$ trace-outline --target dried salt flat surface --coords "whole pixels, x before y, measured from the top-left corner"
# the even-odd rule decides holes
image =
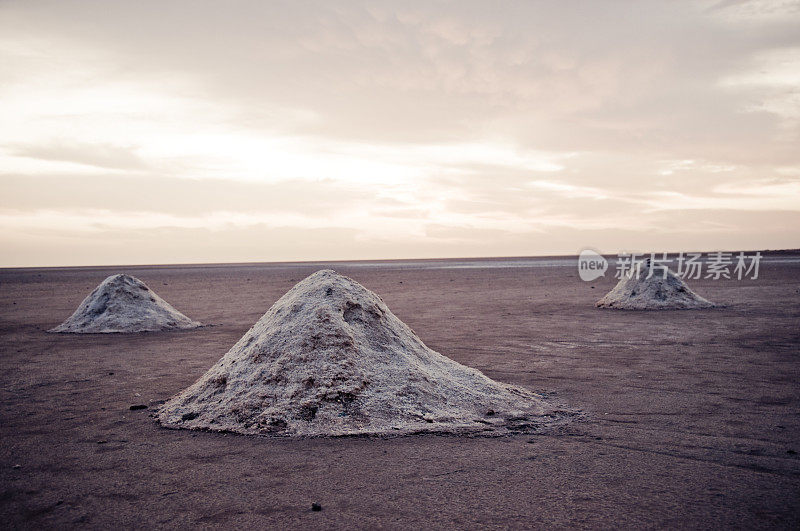
[[[682,279],[666,267],[653,267],[652,275],[649,275],[650,267],[649,261],[639,263],[623,276],[613,289],[596,303],[596,307],[627,310],[646,310],[699,309],[712,308],[718,306],[691,290]]]
[[[203,325],[187,317],[166,302],[137,278],[122,273],[108,277],[85,298],[71,316],[61,324],[48,332],[57,333],[127,333],[197,328]]]
[[[413,331],[391,312],[381,298],[355,281],[330,270],[320,270],[294,286],[197,382],[165,403],[156,414],[162,426],[252,434],[290,436],[396,435],[429,432],[498,434],[536,432],[564,423],[575,414],[547,402],[543,397],[525,389],[499,383],[428,348]]]
[[[460,529],[471,525],[494,528],[665,528],[800,529],[800,334],[800,263],[762,263],[759,279],[690,281],[692,289],[727,306],[713,311],[644,312],[598,311],[593,303],[618,282],[608,277],[585,283],[577,275],[577,256],[572,267],[397,270],[393,261],[373,267],[333,267],[380,294],[392,311],[419,334],[428,346],[499,381],[543,391],[586,411],[586,419],[544,434],[497,437],[440,436],[280,438],[162,429],[148,413],[205,373],[297,281],[325,266],[266,264],[130,267],[125,271],[165,290],[160,295],[193,318],[216,325],[187,333],[151,334],[45,334],[80,302],[69,296],[118,271],[109,268],[0,270],[0,505],[0,515],[8,528],[344,528],[419,528]],[[148,404],[148,410],[128,410],[134,404]],[[322,512],[311,511],[312,501],[321,504]]]

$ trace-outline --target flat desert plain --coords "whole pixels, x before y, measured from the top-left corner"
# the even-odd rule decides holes
[[[727,307],[700,311],[634,312],[595,309],[594,303],[616,283],[611,274],[592,283],[579,280],[574,259],[516,259],[359,263],[168,266],[61,269],[9,269],[0,271],[0,513],[5,528],[260,527],[336,528],[341,527],[662,528],[799,528],[800,512],[800,256],[783,255],[764,258],[758,280],[701,280],[688,283],[700,294]],[[276,439],[160,428],[151,415],[159,404],[192,383],[223,355],[280,296],[308,274],[328,266],[374,290],[432,348],[495,379],[532,388],[585,413],[582,419],[554,433],[493,438],[422,435],[392,438]],[[102,279],[121,271],[138,277],[181,312],[209,326],[197,330],[119,335],[62,335],[45,333],[65,319]]]

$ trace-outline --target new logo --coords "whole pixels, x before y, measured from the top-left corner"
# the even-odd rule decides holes
[[[584,281],[591,281],[603,276],[608,268],[608,261],[602,255],[591,249],[585,249],[580,252],[578,262],[578,270],[580,278]]]

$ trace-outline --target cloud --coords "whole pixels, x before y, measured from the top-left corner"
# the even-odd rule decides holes
[[[136,152],[135,148],[98,143],[85,143],[70,141],[56,141],[45,144],[31,144],[11,145],[9,151],[14,156],[45,160],[66,162],[112,169],[141,170],[147,168],[147,164]]]
[[[618,116],[637,117],[644,128],[657,121],[676,133],[682,119],[700,127],[707,123],[693,112],[697,105],[722,103],[722,110],[736,104],[735,95],[721,101],[711,82],[731,71],[738,62],[743,39],[752,51],[765,48],[778,22],[765,21],[743,37],[738,30],[684,4],[647,2],[612,4],[508,3],[497,9],[478,2],[460,2],[457,9],[446,3],[373,3],[367,8],[355,3],[329,4],[323,1],[310,4],[241,2],[236,8],[210,3],[171,3],[170,7],[147,3],[109,5],[86,2],[11,4],[5,8],[12,36],[14,21],[35,17],[42,41],[86,50],[89,64],[125,78],[182,80],[195,88],[180,91],[232,105],[252,124],[275,125],[269,111],[258,119],[264,106],[302,110],[316,119],[292,126],[305,133],[365,140],[420,142],[477,138],[481,130],[500,127],[516,134],[527,128],[534,148],[553,149],[549,142],[582,142],[582,148],[603,143],[609,127],[630,140],[637,128],[617,128]],[[214,40],[206,38],[213,27]],[[572,120],[570,128],[559,121]],[[577,117],[583,127],[573,127]]]
[[[261,2],[241,0],[231,5],[202,1],[111,3],[98,0],[13,0],[0,3],[0,115],[0,212],[2,229],[36,233],[57,260],[63,242],[85,238],[88,249],[117,237],[148,249],[149,261],[184,260],[181,248],[200,250],[182,236],[199,233],[217,243],[217,235],[269,237],[280,243],[273,254],[322,257],[346,251],[360,257],[462,254],[569,252],[598,238],[596,246],[639,242],[643,230],[655,230],[662,245],[716,245],[720,232],[753,244],[750,230],[762,224],[764,241],[800,246],[797,235],[780,227],[793,223],[800,193],[792,179],[800,165],[796,79],[799,12],[795,1],[624,2],[618,3],[509,2],[491,6],[484,2]],[[289,243],[288,238],[328,227],[332,245]],[[204,260],[225,261],[228,247],[219,243]],[[136,238],[143,234],[173,244],[151,247]],[[664,231],[677,215],[694,221]],[[18,241],[19,256],[42,257]],[[94,250],[86,255],[107,261],[114,257]]]
[[[196,217],[219,211],[238,212],[244,215],[263,213],[275,215],[300,214],[313,218],[324,219],[341,211],[350,212],[359,205],[371,204],[373,193],[358,186],[342,184],[332,181],[323,181],[310,185],[306,182],[293,180],[270,183],[260,182],[241,182],[218,179],[193,180],[173,177],[132,175],[83,175],[49,176],[0,174],[0,187],[6,192],[0,196],[0,211],[30,212],[37,210],[65,211],[84,210],[102,210],[120,215],[134,212],[183,217]]]

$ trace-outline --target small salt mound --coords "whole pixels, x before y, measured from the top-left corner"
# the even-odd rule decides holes
[[[624,276],[611,291],[596,303],[596,307],[630,310],[702,309],[715,307],[716,305],[692,291],[681,278],[664,266],[653,267],[653,275],[648,279],[650,265],[648,261],[639,263]]]
[[[158,296],[141,281],[129,275],[119,274],[108,277],[87,296],[71,316],[60,325],[48,331],[56,333],[125,333],[179,329],[189,329],[199,327],[201,323],[191,320]]]
[[[500,433],[537,431],[563,421],[569,414],[548,404],[542,397],[527,390],[495,382],[476,370],[462,365],[426,347],[413,331],[391,312],[381,298],[358,283],[329,269],[316,272],[293,287],[199,380],[163,405],[157,414],[161,425],[168,427],[285,436],[391,435],[424,432],[477,432]]]

